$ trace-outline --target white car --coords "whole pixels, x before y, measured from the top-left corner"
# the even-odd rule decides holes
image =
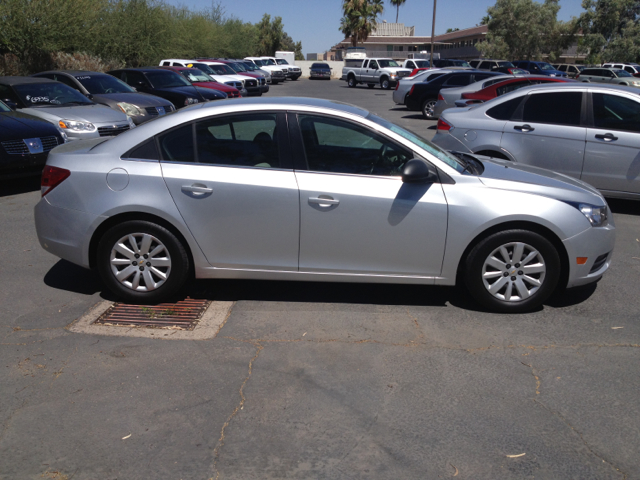
[[[237,75],[229,76],[231,75],[216,75],[212,69],[200,68],[202,65],[206,65],[211,62],[202,62],[197,60],[183,59],[164,59],[160,61],[159,66],[168,66],[181,67],[198,68],[218,82],[241,90],[245,89],[245,85],[241,76]]]
[[[288,74],[287,72],[286,77],[292,80],[296,80],[302,75],[301,69],[297,66],[289,63],[286,59],[282,58],[270,57],[260,57],[264,60],[270,60],[274,61],[276,65],[288,68]]]
[[[244,60],[246,61],[250,61],[260,68],[261,70],[265,70],[270,72],[272,77],[272,83],[276,84],[285,80],[288,74],[288,68],[284,68],[278,65],[272,60],[265,60],[260,57],[245,57]]]

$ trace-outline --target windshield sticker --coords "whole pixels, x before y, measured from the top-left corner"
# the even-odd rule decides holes
[[[76,76],[75,78],[79,80],[82,80],[91,79],[91,76]]]
[[[192,68],[193,66],[193,64],[187,64],[187,67]]]
[[[32,103],[49,103],[58,104],[60,103],[57,99],[50,100],[48,96],[44,96],[34,97],[27,95],[26,100]]]

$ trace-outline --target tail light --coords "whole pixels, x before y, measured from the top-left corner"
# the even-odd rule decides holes
[[[42,174],[41,181],[41,196],[43,197],[47,194],[63,181],[70,176],[70,171],[65,169],[47,165],[44,169]]]
[[[395,88],[396,92],[398,90],[400,82],[397,82]]]
[[[580,76],[580,74],[577,74],[575,78],[576,79],[578,79]]]
[[[411,96],[414,90],[415,86],[416,85],[413,85],[410,90],[408,94],[407,95],[407,96]]]
[[[437,99],[437,100],[441,101],[445,101],[444,100],[443,96],[439,93]]]
[[[441,118],[439,118],[437,124],[437,130],[446,131],[452,130],[453,126]]]

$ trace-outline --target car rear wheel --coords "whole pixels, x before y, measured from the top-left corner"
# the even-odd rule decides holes
[[[382,77],[380,81],[380,85],[382,89],[387,90],[389,90],[391,85],[389,79],[386,77]]]
[[[184,247],[175,235],[162,226],[146,221],[127,221],[113,227],[104,234],[99,243],[97,253],[97,265],[101,277],[109,289],[124,301],[132,303],[156,303],[167,300],[183,286],[187,279],[190,267],[189,257]]]
[[[354,77],[353,76],[349,76],[347,82],[349,88],[352,88],[356,87],[356,82]]]
[[[437,102],[437,100],[435,99],[428,99],[423,102],[422,109],[423,116],[427,119],[433,119],[435,118],[435,114],[434,109]]]
[[[528,311],[537,308],[552,294],[558,283],[560,276],[561,264],[558,252],[552,243],[540,234],[526,230],[517,229],[498,232],[480,241],[471,251],[466,259],[465,272],[465,282],[472,296],[482,305],[492,310],[506,313]]]

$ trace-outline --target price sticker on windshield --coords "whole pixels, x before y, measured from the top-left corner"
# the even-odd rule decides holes
[[[159,115],[164,115],[166,112],[164,107],[158,107],[156,108]]]
[[[79,80],[82,80],[89,79],[92,77],[90,76],[76,76],[75,78]]]

